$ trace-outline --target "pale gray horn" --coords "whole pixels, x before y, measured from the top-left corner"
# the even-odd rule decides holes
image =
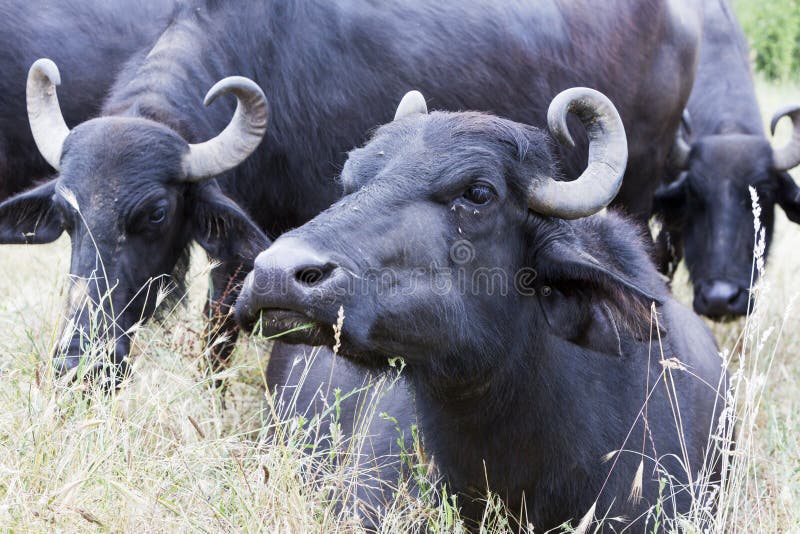
[[[426,114],[428,113],[427,107],[424,96],[418,91],[413,90],[405,94],[398,106],[394,118],[396,120],[415,113]]]
[[[194,182],[214,177],[235,167],[244,161],[259,145],[266,131],[269,113],[267,100],[261,88],[250,79],[239,76],[231,76],[218,81],[208,92],[203,103],[207,106],[221,95],[231,93],[237,97],[237,106],[232,119],[225,129],[214,138],[202,143],[189,145],[190,149],[183,162],[186,180]]]
[[[42,156],[56,171],[60,170],[60,163],[63,145],[70,131],[65,122],[60,108],[56,92],[56,88],[61,82],[59,70],[53,60],[42,58],[34,62],[29,71],[27,80],[26,91],[27,110],[31,131],[35,142]]]
[[[691,146],[686,140],[686,136],[690,135],[691,131],[691,122],[689,112],[685,109],[682,115],[681,124],[676,132],[675,138],[669,155],[669,159],[671,166],[678,170],[687,170],[689,165]]]
[[[773,159],[774,169],[780,171],[787,171],[800,164],[800,105],[793,105],[786,107],[775,114],[772,118],[770,126],[771,134],[774,135],[777,124],[784,116],[788,116],[792,122],[793,126],[793,130],[792,137],[789,143],[780,149],[773,149]]]
[[[553,136],[564,146],[571,148],[575,146],[567,125],[568,112],[575,114],[586,129],[589,140],[588,167],[575,181],[558,181],[550,177],[534,179],[530,187],[528,201],[530,208],[538,213],[564,219],[575,219],[591,215],[603,209],[612,201],[621,187],[628,156],[626,136],[622,121],[615,107],[605,95],[593,89],[580,87],[565,90],[556,96],[551,103],[548,112],[548,125]]]

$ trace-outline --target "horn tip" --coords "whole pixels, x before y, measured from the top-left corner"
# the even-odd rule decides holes
[[[795,104],[789,105],[777,111],[773,116],[770,122],[770,129],[771,135],[774,135],[777,125],[781,120],[784,117],[788,116],[793,123],[797,123],[800,118],[800,105]]]
[[[260,96],[260,98],[266,102],[267,100],[261,87],[252,80],[246,77],[240,76],[230,76],[220,80],[209,89],[204,98],[204,106],[208,106],[216,100],[221,95],[230,92],[235,92],[254,93]]]
[[[396,120],[415,113],[426,114],[428,113],[427,106],[425,99],[421,92],[417,90],[413,90],[406,93],[399,104],[395,114],[394,120]]]
[[[774,115],[776,116],[773,116],[770,122],[770,133],[773,137],[775,134],[776,128],[778,123],[782,117],[782,116],[778,115]]]
[[[688,136],[692,134],[692,122],[691,115],[688,109],[684,108],[681,117],[681,123]]]
[[[55,62],[48,58],[40,58],[32,64],[29,70],[29,77],[36,75],[47,77],[52,84],[57,86],[61,84],[60,72]]]

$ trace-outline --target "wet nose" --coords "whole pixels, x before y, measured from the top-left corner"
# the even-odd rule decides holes
[[[729,316],[743,315],[747,314],[748,296],[748,291],[739,285],[734,283],[722,280],[710,280],[701,284],[695,299],[695,308],[698,313],[714,318]]]
[[[253,271],[248,277],[237,305],[237,312],[256,313],[260,308],[272,307],[276,308],[287,307],[291,308],[306,301],[310,298],[319,299],[333,292],[335,288],[335,281],[344,274],[342,269],[329,255],[317,250],[303,240],[296,238],[283,238],[276,241],[270,248],[263,252],[256,258]]]
[[[294,290],[302,292],[325,285],[339,270],[339,266],[327,255],[316,250],[305,242],[296,238],[289,238],[284,240],[279,240],[271,247],[257,257],[254,267],[256,286],[262,286],[268,290],[273,290],[278,286],[283,286],[290,291]]]

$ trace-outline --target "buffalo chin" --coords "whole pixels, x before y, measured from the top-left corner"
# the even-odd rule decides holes
[[[292,344],[300,344],[312,346],[324,346],[332,350],[336,341],[334,337],[334,329],[332,325],[321,323],[298,311],[285,309],[271,309],[267,308],[259,311],[252,322],[254,334],[272,338],[283,343]],[[344,331],[341,337],[341,344],[337,352],[341,356],[347,358],[357,365],[374,370],[383,370],[388,368],[389,355],[367,350],[359,350],[350,343]]]

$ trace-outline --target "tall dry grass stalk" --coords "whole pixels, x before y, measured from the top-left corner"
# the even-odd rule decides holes
[[[691,472],[682,473],[689,481],[689,485],[676,483],[675,473],[661,472],[663,499],[651,508],[650,515],[657,520],[653,532],[771,532],[776,524],[773,510],[763,506],[765,496],[765,482],[760,479],[759,429],[765,394],[771,382],[775,359],[783,345],[786,324],[793,318],[796,290],[778,322],[769,311],[772,287],[765,266],[765,232],[761,224],[761,210],[755,190],[750,188],[756,240],[753,257],[750,307],[732,346],[722,349],[720,365],[728,371],[728,383],[707,384],[719,392],[721,414],[712,432],[708,446],[709,453],[698,477],[693,479]],[[663,516],[664,504],[677,494],[689,491],[693,498],[689,514],[673,517]],[[675,358],[665,358],[662,352],[663,378],[671,388],[673,372],[690,372]],[[675,427],[682,436],[680,407],[675,406]],[[721,467],[721,483],[715,482],[714,466]],[[634,480],[632,496],[636,496],[637,488]]]

